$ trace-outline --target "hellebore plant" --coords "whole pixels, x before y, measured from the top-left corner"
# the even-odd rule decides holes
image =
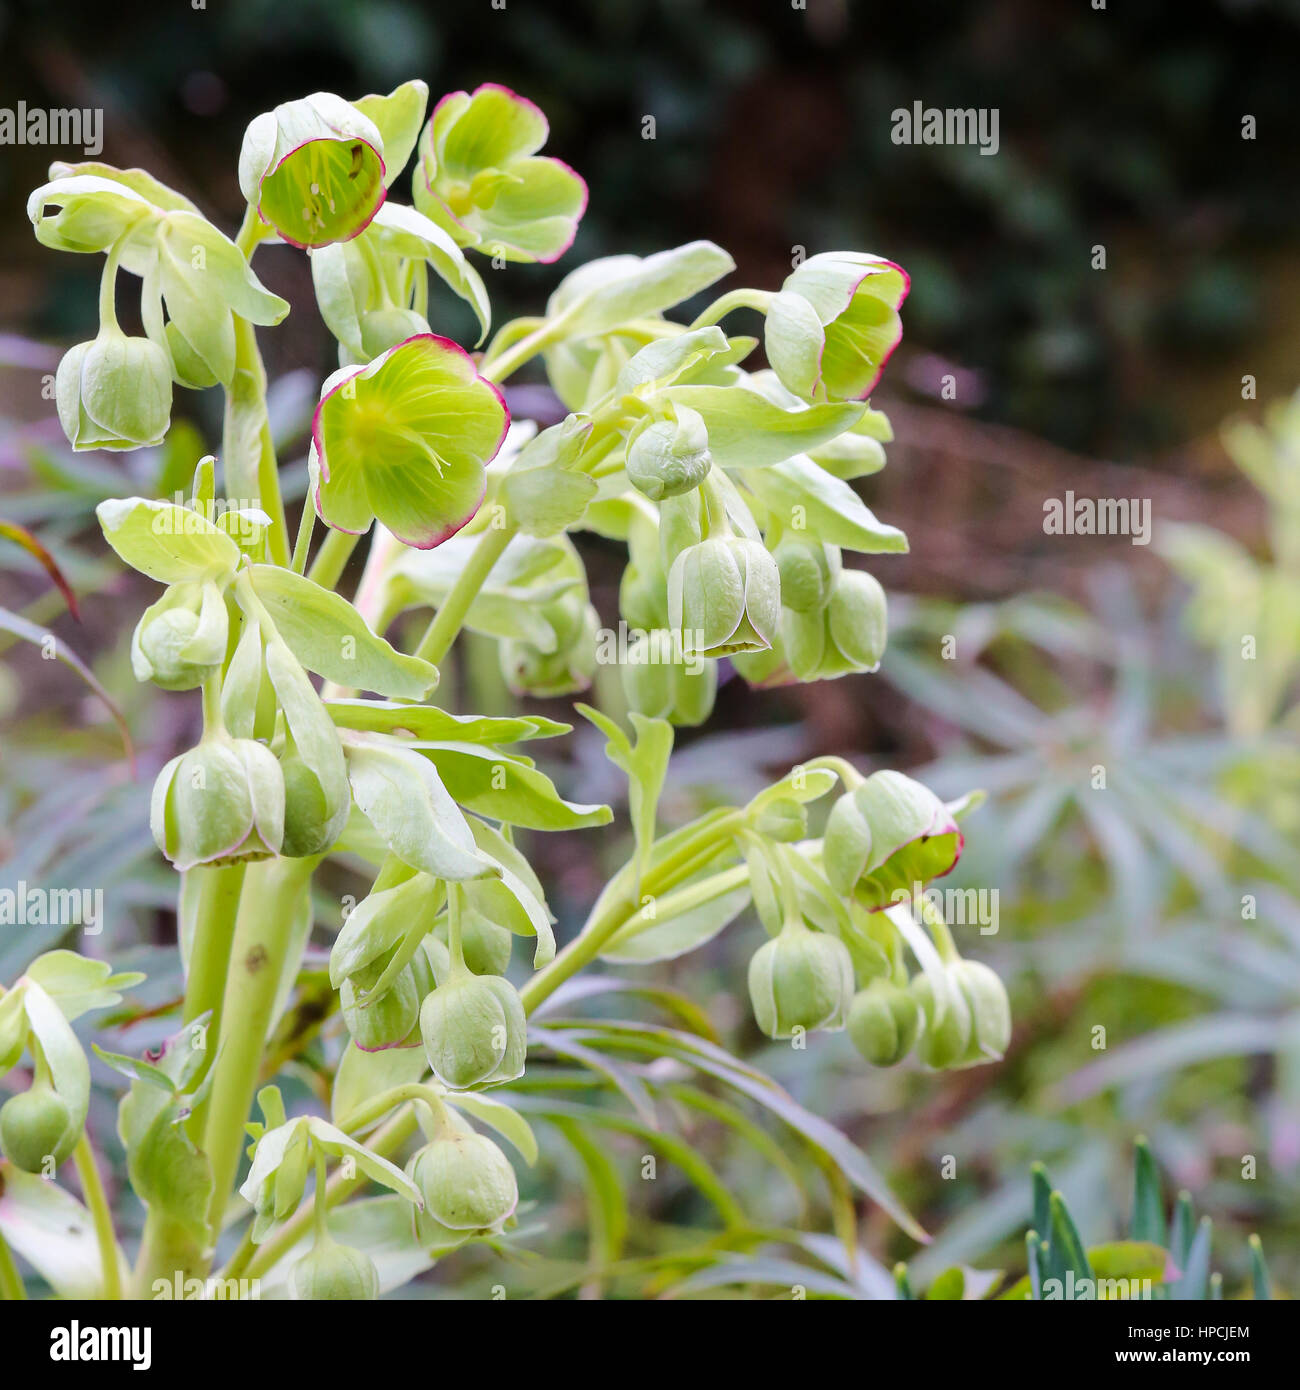
[[[753,906],[760,925],[747,981],[757,1026],[773,1040],[843,1029],[870,1065],[969,1066],[1001,1055],[1011,1030],[1005,990],[987,967],[963,960],[921,888],[957,863],[963,812],[896,771],[864,776],[835,756],[801,765],[749,801],[662,832],[655,813],[677,727],[708,719],[724,657],[755,687],[874,671],[886,646],[886,602],[878,581],[842,556],[904,551],[905,536],[873,515],[848,482],[883,467],[889,422],[863,402],[899,338],[907,276],[888,260],[846,252],[809,257],[776,293],[726,292],[689,324],[666,316],[734,270],[727,252],[704,240],[646,257],[610,256],[570,272],[539,316],[505,324],[475,354],[431,330],[430,273],[490,328],[489,298],[467,251],[498,261],[553,261],[569,246],[587,199],[582,179],[541,150],[549,130],[536,106],[495,85],[445,96],[425,123],[425,84],[411,81],[388,96],[310,95],[254,119],[238,162],[247,215],[232,242],[186,200],[138,170],[56,164],[28,208],[45,246],[105,258],[99,335],[69,351],[58,373],[58,413],[74,449],[138,449],[166,434],[173,388],[225,388],[221,458],[200,458],[186,504],[129,496],[98,508],[105,539],[123,562],[163,587],[131,641],[134,674],[171,692],[200,691],[202,736],[158,772],[150,816],[158,848],[180,874],[178,921],[187,988],[172,1038],[144,1058],[99,1054],[130,1081],[118,1118],[133,1188],[148,1210],[143,1241],[128,1273],[85,1134],[90,1067],[70,1023],[137,981],[64,950],[43,955],[0,998],[0,1070],[31,1072],[0,1110],[5,1185],[0,1234],[58,1290],[67,1283],[20,1218],[69,1155],[79,1169],[101,1296],[145,1296],[176,1279],[259,1277],[265,1292],[302,1298],[372,1298],[469,1241],[515,1239],[518,1179],[501,1137],[530,1165],[538,1154],[532,1124],[555,1060],[645,1106],[663,1056],[771,1107],[839,1173],[837,1193],[860,1189],[917,1237],[921,1231],[856,1149],[755,1072],[688,1031],[555,1017],[585,996],[568,982],[601,959],[633,966],[695,949]],[[578,694],[595,671],[599,625],[572,533],[584,530],[627,546],[620,615],[637,634],[622,666],[627,722],[579,704],[628,781],[634,848],[565,948],[518,835],[606,824],[610,808],[567,801],[520,745],[570,732],[544,716],[455,714],[429,701],[457,635],[466,630],[496,643],[505,680],[520,696]],[[278,323],[289,309],[251,269],[256,247],[274,237],[304,250],[341,366],[323,385],[311,430],[311,488],[294,541],[287,531],[254,326]],[[370,887],[333,935],[327,983],[303,962],[314,924],[313,874],[327,858],[366,868]],[[326,1021],[314,1067],[329,1114],[288,1114],[273,1078],[314,1036],[282,1019]],[[569,415],[549,429],[510,419],[500,385],[539,357]],[[717,326],[737,306],[765,311],[768,371],[744,367],[758,343]],[[144,337],[127,338],[115,319],[121,273],[138,281]],[[409,652],[386,639],[398,617],[433,611]],[[355,602],[336,587],[363,535],[369,548]],[[508,979],[515,937],[532,939],[530,979]],[[393,201],[395,181],[414,152],[414,208]],[[840,785],[822,834],[810,833],[807,809]],[[9,1248],[0,1240],[0,1292],[22,1291]]]

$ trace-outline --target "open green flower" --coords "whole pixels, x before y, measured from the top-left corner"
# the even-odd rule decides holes
[[[419,142],[419,168],[414,178],[414,198],[420,211],[450,232],[459,244],[511,261],[552,263],[569,248],[587,204],[585,181],[561,159],[536,154],[545,143],[550,129],[544,113],[531,102],[498,84],[484,84],[471,93],[457,91],[444,96],[435,108]]]
[[[498,389],[478,373],[470,356],[454,342],[426,333],[404,340],[363,367],[344,368],[327,379],[313,420],[310,465],[318,513],[331,528],[363,534],[377,517],[401,542],[419,549],[431,549],[447,539],[474,517],[486,490],[486,467],[499,450],[509,424],[509,413]]]
[[[909,895],[934,878],[948,873],[959,860],[965,842],[950,808],[926,787],[897,771],[877,771],[837,801],[828,818],[823,843],[826,874],[835,890],[846,897],[852,894],[867,910],[878,911],[890,905],[899,894]]]
[[[331,93],[319,92],[258,115],[246,130],[239,160],[239,183],[246,200],[285,242],[305,250],[353,238],[368,225],[386,197],[383,140],[377,125],[356,107]]]
[[[902,268],[877,256],[850,252],[832,252],[811,256],[794,270],[767,306],[765,348],[770,362],[784,386],[804,399],[861,400],[869,395],[903,334],[899,309],[910,288],[910,278]]]

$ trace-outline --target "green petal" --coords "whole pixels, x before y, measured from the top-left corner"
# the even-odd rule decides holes
[[[430,122],[439,179],[470,181],[480,170],[500,167],[534,153],[545,144],[549,131],[547,119],[536,105],[507,88],[494,84],[483,84],[471,96],[459,91],[441,99]]]

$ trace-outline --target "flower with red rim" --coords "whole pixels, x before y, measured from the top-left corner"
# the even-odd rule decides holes
[[[321,92],[280,106],[255,118],[245,133],[239,161],[239,184],[247,201],[282,240],[304,250],[351,239],[367,226],[387,196],[383,140],[377,125],[353,105],[332,94]]]
[[[431,333],[405,339],[363,367],[344,368],[327,379],[313,421],[309,462],[318,513],[329,527],[362,534],[377,517],[399,540],[417,549],[431,549],[455,533],[475,515],[486,490],[486,467],[497,454],[509,425],[509,412],[498,388],[479,374],[471,357],[459,345]]]
[[[550,135],[546,117],[535,104],[498,84],[484,84],[471,93],[457,91],[444,96],[435,108],[419,142],[419,165],[413,180],[416,207],[453,236],[460,245],[511,261],[551,263],[569,249],[588,201],[585,181],[561,159],[536,154]]]
[[[876,256],[846,251],[814,255],[800,264],[768,303],[764,345],[768,359],[783,385],[804,399],[857,400],[868,398],[903,334],[899,310],[910,289],[910,278],[900,266]]]
[[[876,772],[839,798],[829,815],[823,839],[823,860],[827,878],[840,895],[853,898],[870,911],[878,911],[912,895],[932,879],[951,872],[961,855],[965,842],[951,808],[926,787],[896,770]]]

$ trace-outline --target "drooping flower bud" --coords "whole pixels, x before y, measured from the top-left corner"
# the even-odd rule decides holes
[[[510,261],[552,263],[570,246],[587,203],[586,183],[560,159],[536,155],[550,133],[545,115],[531,102],[496,84],[483,84],[472,93],[452,92],[438,101],[418,145],[419,166],[412,183],[418,210],[451,233],[458,243]]]
[[[920,1028],[921,1014],[916,999],[906,989],[888,980],[876,979],[856,994],[849,1012],[847,1028],[856,1050],[872,1065],[886,1067],[895,1065],[908,1053],[916,1040]]]
[[[414,1034],[419,1018],[420,1000],[415,972],[408,965],[399,973],[391,986],[381,996],[373,997],[368,991],[380,978],[388,962],[389,953],[342,982],[339,992],[341,1009],[354,1042],[362,1051],[376,1051],[403,1045]]]
[[[668,601],[671,627],[679,634],[683,651],[688,655],[715,657],[769,648],[780,622],[780,575],[775,561],[760,541],[740,537],[713,537],[683,551],[674,562],[668,578]]]
[[[521,639],[500,642],[499,659],[503,676],[512,693],[546,698],[579,692],[589,688],[596,664],[596,647],[600,621],[595,609],[578,592],[570,592],[546,605],[542,611],[556,633],[556,650],[547,652]]]
[[[773,1038],[790,1038],[797,1030],[842,1029],[853,994],[854,979],[852,961],[847,949],[837,937],[810,929],[800,921],[788,921],[777,936],[760,947],[749,963],[748,982],[755,1018],[764,1034]]]
[[[356,236],[370,222],[385,198],[385,169],[382,138],[376,124],[350,103],[333,94],[321,92],[282,105],[253,119],[245,133],[239,159],[239,184],[246,199],[283,240],[301,249],[320,247]]]
[[[917,1055],[924,1064],[938,1070],[960,1065],[967,1057],[973,1038],[973,1024],[971,1010],[967,998],[958,981],[949,975],[946,997],[941,1008],[937,1005],[933,981],[925,974],[919,974],[911,980],[908,987],[923,1016],[924,1026],[916,1045]]]
[[[408,1170],[423,1198],[426,1215],[452,1231],[500,1231],[519,1204],[519,1187],[509,1160],[491,1139],[467,1129],[447,1128],[415,1155]]]
[[[773,553],[780,575],[781,606],[801,613],[821,612],[830,601],[841,575],[841,557],[838,548],[817,541],[787,536],[781,539]]]
[[[628,434],[625,465],[628,478],[639,491],[652,500],[684,494],[700,486],[708,475],[712,462],[704,420],[696,411],[685,406],[671,406],[672,417],[667,419],[646,418]]]
[[[527,1047],[526,1020],[518,993],[507,981],[496,975],[476,976],[467,972],[455,973],[424,1000],[419,1019],[426,1055],[437,1079],[453,1090],[508,1082],[523,1074]]]
[[[128,337],[115,327],[107,324],[96,339],[73,346],[63,357],[56,372],[55,391],[57,411],[65,434],[76,451],[97,449],[128,450],[160,444],[170,424],[172,396],[172,370],[166,351],[146,338]]]
[[[71,1152],[80,1130],[70,1108],[47,1081],[38,1077],[27,1091],[11,1096],[0,1109],[0,1145],[6,1157],[19,1169],[32,1174],[42,1173],[47,1159],[53,1158],[56,1164],[61,1163]]]
[[[357,1301],[378,1299],[379,1290],[378,1272],[372,1260],[364,1252],[338,1243],[331,1238],[317,1239],[312,1249],[292,1266],[289,1277],[291,1297],[296,1300],[324,1301],[351,1300]]]
[[[898,892],[913,893],[917,887],[952,870],[960,856],[964,841],[956,822],[946,805],[925,787],[897,771],[879,771],[839,798],[828,817],[823,843],[823,858],[827,876],[835,890],[847,897],[852,894],[861,905],[874,912],[888,906]]]
[[[202,865],[218,865],[269,858],[282,848],[285,807],[285,784],[278,762],[266,746],[254,740],[212,736],[164,766],[154,785],[151,807],[151,826],[157,845],[179,871]]]
[[[166,690],[179,691],[197,688],[225,659],[229,627],[228,613],[222,591],[215,583],[183,583],[170,586],[159,601],[147,608],[133,632],[131,655],[133,671],[138,680],[151,681]]]
[[[768,304],[764,344],[768,358],[783,385],[803,399],[859,400],[867,398],[903,334],[899,309],[910,288],[910,278],[899,266],[875,256],[849,252],[833,252],[810,256],[794,270]]]
[[[887,605],[883,590],[873,576],[861,570],[842,570],[826,607],[819,611],[798,612],[787,606],[783,612],[782,637],[791,670],[800,681],[832,679],[851,674],[877,670],[887,642]]]
[[[662,718],[679,727],[695,727],[707,720],[713,709],[717,688],[717,664],[697,657],[686,661],[676,650],[674,634],[660,627],[637,638],[630,646],[619,673],[630,709],[651,718]]]
[[[952,966],[952,974],[970,1006],[973,1033],[964,1059],[972,1064],[1001,1059],[1011,1038],[1011,1018],[1009,1000],[1004,984],[995,972],[981,962],[963,959]]]

